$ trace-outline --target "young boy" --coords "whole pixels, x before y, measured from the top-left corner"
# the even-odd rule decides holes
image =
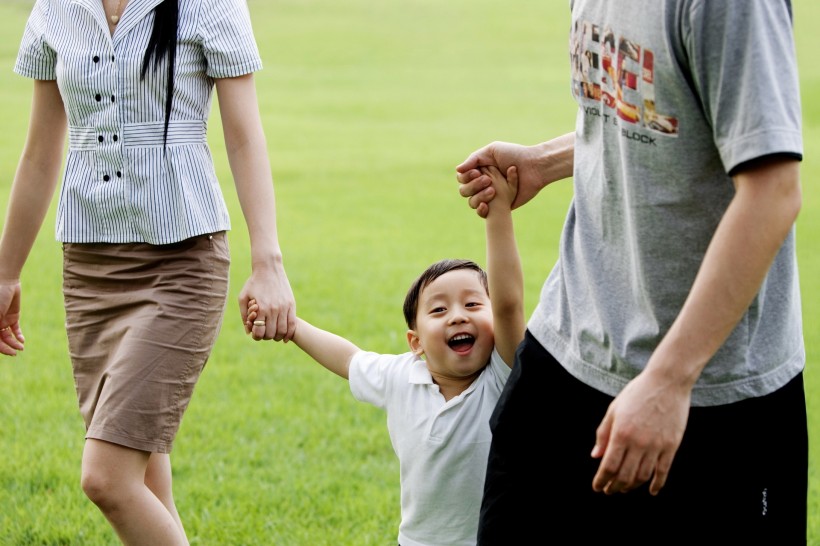
[[[401,355],[379,354],[363,351],[350,341],[298,319],[293,341],[316,361],[348,381],[354,397],[385,410],[391,442],[400,462],[401,496],[401,520],[397,542],[402,546],[458,546],[475,544],[491,435],[488,421],[510,373],[516,349],[525,332],[525,315],[523,307],[523,276],[513,229],[511,206],[517,191],[517,171],[511,168],[506,179],[493,167],[489,171],[496,193],[486,218],[487,274],[473,261],[449,259],[434,263],[413,282],[405,298],[404,308],[410,352]],[[259,309],[251,299],[245,330],[250,334]]]

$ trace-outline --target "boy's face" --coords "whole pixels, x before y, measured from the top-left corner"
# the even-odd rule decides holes
[[[490,299],[476,271],[460,269],[448,272],[434,280],[420,292],[415,330],[409,330],[407,336],[412,351],[419,355],[425,355],[427,366],[433,375],[460,378],[472,375],[484,368],[488,362],[494,345],[493,317]]]

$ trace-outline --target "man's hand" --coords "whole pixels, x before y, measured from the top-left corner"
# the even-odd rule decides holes
[[[690,388],[664,381],[644,372],[631,381],[612,402],[596,432],[596,443],[590,456],[602,459],[591,486],[595,491],[610,494],[630,491],[652,479],[648,492],[656,496],[665,484],[675,455],[679,447],[687,424],[690,402]]]
[[[477,150],[468,156],[456,169],[460,195],[468,199],[468,203],[482,218],[486,218],[488,211],[487,203],[493,199],[495,194],[490,177],[481,171],[481,167],[495,167],[507,177],[510,167],[516,166],[518,175],[518,190],[511,208],[515,209],[530,201],[544,187],[552,182],[572,176],[574,152],[574,133],[569,133],[546,142],[532,146],[496,141]]]

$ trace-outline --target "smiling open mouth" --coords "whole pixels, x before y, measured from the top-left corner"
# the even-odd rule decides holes
[[[475,341],[474,336],[467,334],[457,334],[451,338],[448,342],[448,346],[452,349],[458,351],[464,351],[470,349],[474,345]]]

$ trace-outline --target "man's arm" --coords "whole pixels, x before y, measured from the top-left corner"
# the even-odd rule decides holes
[[[692,388],[703,369],[738,323],[756,295],[775,257],[796,219],[802,204],[798,161],[772,157],[734,175],[736,193],[716,231],[688,296],[678,316],[650,359],[645,370],[626,386],[612,403],[598,429],[592,457],[603,457],[593,483],[594,490],[612,493],[634,489],[652,478],[650,493],[657,494],[664,485],[686,425]]]

